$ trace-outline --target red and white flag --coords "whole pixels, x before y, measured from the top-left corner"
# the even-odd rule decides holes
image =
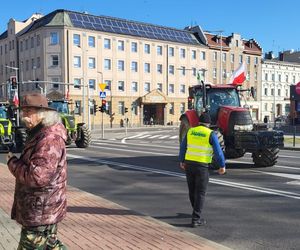
[[[237,70],[234,71],[230,79],[229,84],[239,85],[243,83],[245,81],[246,77],[246,70],[245,65],[246,64],[242,63]]]
[[[13,102],[15,106],[19,106],[19,100],[18,95],[18,91],[15,91],[15,93],[13,97]]]

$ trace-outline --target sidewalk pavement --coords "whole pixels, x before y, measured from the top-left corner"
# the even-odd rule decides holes
[[[168,249],[186,250],[199,249],[207,250],[220,249],[230,249],[186,231],[181,230],[168,224],[147,216],[138,213],[95,195],[85,192],[73,187],[68,186],[68,210],[67,217],[58,225],[58,233],[59,237],[70,250],[85,249],[83,250],[114,249],[131,249],[129,250],[142,249],[153,250],[159,249],[163,250]],[[0,249],[7,250],[17,249],[18,242],[20,235],[20,226],[14,221],[10,219],[9,215],[13,200],[14,183],[14,178],[4,164],[0,164]]]

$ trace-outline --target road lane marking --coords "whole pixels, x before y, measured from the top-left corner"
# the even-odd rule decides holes
[[[247,190],[279,196],[289,198],[300,200],[300,194],[293,192],[286,191],[273,189],[250,185],[241,183],[228,181],[224,180],[214,179],[216,178],[210,178],[210,182],[214,184],[225,186]],[[96,159],[83,156],[76,155],[70,154],[66,154],[70,158],[79,159],[87,161],[101,164],[112,165],[124,168],[142,171],[147,172],[156,173],[164,175],[182,178],[186,178],[185,174],[181,173],[164,170],[155,169],[129,164],[111,161],[100,159]]]
[[[300,180],[300,175],[298,174],[294,174],[282,173],[268,172],[257,170],[251,170],[252,172],[261,173],[268,175],[271,175],[285,178],[289,179]]]

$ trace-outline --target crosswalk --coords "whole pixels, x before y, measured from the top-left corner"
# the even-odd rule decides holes
[[[148,139],[163,140],[178,140],[178,135],[171,134],[167,135],[163,134],[153,134],[155,135],[151,134],[144,133],[140,134],[132,136],[126,138],[126,140],[135,139],[145,139],[150,140]]]

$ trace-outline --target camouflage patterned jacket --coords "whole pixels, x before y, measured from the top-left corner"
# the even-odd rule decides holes
[[[32,129],[31,134],[20,157],[14,156],[7,162],[9,169],[16,179],[14,202],[12,209],[12,219],[14,219],[23,226],[36,226],[53,224],[62,220],[66,214],[66,190],[67,168],[65,140],[66,142],[66,130],[62,124],[58,123],[52,126],[44,127],[39,125]]]

